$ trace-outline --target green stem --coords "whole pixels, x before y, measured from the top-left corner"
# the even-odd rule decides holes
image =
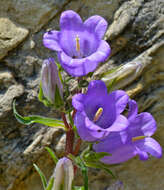
[[[82,172],[84,184],[84,190],[88,190],[88,171],[87,167],[86,167],[82,169]]]

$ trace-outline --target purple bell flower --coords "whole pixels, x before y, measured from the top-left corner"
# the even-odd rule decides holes
[[[160,158],[161,158],[162,154],[162,149],[158,142],[154,140],[154,139],[150,137],[155,133],[156,129],[156,122],[153,117],[150,113],[145,112],[138,114],[138,109],[137,104],[134,100],[130,100],[129,103],[129,112],[128,117],[129,123],[129,127],[125,130],[119,133],[117,132],[112,133],[107,137],[99,143],[94,145],[93,147],[96,152],[106,152],[112,154],[111,156],[105,156],[105,157],[101,159],[101,161],[107,164],[116,164],[127,161],[128,160],[137,155],[139,155],[140,160],[147,160],[148,158],[148,153],[155,157]]]
[[[81,17],[75,12],[71,10],[67,10],[61,14],[60,21],[60,31],[53,30],[45,33],[43,37],[43,42],[44,46],[50,49],[58,52],[58,58],[62,66],[70,75],[75,76],[82,76],[86,75],[90,72],[94,71],[100,62],[104,62],[109,55],[111,50],[110,47],[106,41],[102,40],[107,28],[107,23],[105,19],[100,16],[96,15],[89,18],[83,23]]]
[[[129,97],[128,96],[124,91],[120,90],[113,91],[112,93],[108,94],[106,86],[104,82],[99,80],[95,80],[90,82],[87,93],[85,94],[80,93],[73,96],[72,102],[73,106],[77,111],[75,117],[74,122],[77,128],[78,133],[81,138],[82,139],[86,141],[94,141],[102,139],[106,137],[111,132],[119,132],[125,129],[128,125],[128,121],[126,117],[121,114],[124,110],[128,102]]]
[[[41,74],[41,81],[43,93],[46,98],[53,104],[55,103],[55,96],[57,88],[58,88],[61,99],[63,96],[63,87],[61,82],[59,78],[57,66],[55,63],[53,58],[49,58],[49,59],[44,60],[42,67]]]

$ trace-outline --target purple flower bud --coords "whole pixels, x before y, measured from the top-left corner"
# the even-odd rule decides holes
[[[54,104],[56,100],[56,91],[58,90],[61,100],[63,97],[63,87],[61,82],[59,78],[57,66],[55,63],[53,58],[49,58],[49,59],[44,60],[42,67],[41,75],[41,79],[43,94],[52,104]]]
[[[68,158],[64,157],[62,158],[58,161],[55,169],[53,174],[54,180],[54,184],[52,190],[60,190],[61,188],[61,186],[63,186],[63,190],[71,190],[72,188],[72,182],[74,178],[74,171],[72,163]]]

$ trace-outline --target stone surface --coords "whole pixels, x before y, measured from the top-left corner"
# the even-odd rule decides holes
[[[0,20],[0,59],[7,55],[8,51],[14,48],[27,37],[28,33],[28,30],[19,26],[18,26],[9,19],[10,18],[1,17]]]
[[[0,3],[0,12],[1,16],[7,16],[10,18],[11,18],[18,23],[24,26],[28,29],[30,29],[34,32],[38,31],[42,26],[46,23],[63,8],[63,6],[69,2],[69,0],[18,0],[20,1],[15,0],[11,1],[12,0],[1,0]]]
[[[52,160],[43,147],[48,146],[54,149],[58,156],[62,156],[64,151],[65,137],[62,130],[58,130],[39,125],[23,126],[16,121],[12,113],[12,100],[16,98],[16,106],[19,113],[23,115],[36,114],[52,117],[59,117],[58,113],[43,106],[37,99],[40,70],[43,60],[44,59],[51,56],[56,58],[55,53],[43,47],[42,42],[42,37],[45,31],[52,29],[60,29],[58,24],[61,10],[72,9],[80,13],[84,21],[88,16],[99,14],[107,19],[109,23],[109,28],[104,38],[110,43],[112,49],[112,53],[109,60],[98,68],[93,77],[95,79],[101,78],[108,84],[116,77],[114,89],[119,88],[126,90],[130,96],[139,102],[139,110],[151,112],[157,121],[158,129],[154,137],[164,147],[163,133],[164,120],[163,116],[164,104],[164,68],[163,64],[164,56],[164,4],[163,0],[101,0],[76,1],[42,0],[0,0],[0,18],[2,27],[0,27],[0,47],[3,45],[4,49],[0,48],[0,56],[5,57],[0,64],[0,190],[38,190],[42,189],[39,176],[35,171],[32,164],[35,163],[43,170],[47,177],[51,175],[54,165]],[[164,164],[164,158],[159,160],[151,157],[148,162],[141,162],[137,157],[125,163],[111,168],[118,177],[124,184],[124,190],[162,190],[164,186],[163,180],[164,176],[163,168]],[[114,190],[115,186],[117,182],[104,172],[95,169],[89,171],[90,183],[90,189],[99,190]],[[80,172],[78,173],[76,180],[77,185],[82,183]],[[116,70],[113,73],[103,74],[112,69]]]

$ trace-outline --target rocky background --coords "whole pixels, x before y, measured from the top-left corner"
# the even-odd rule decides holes
[[[46,115],[58,117],[58,114],[44,107],[37,99],[40,70],[43,59],[47,58],[51,56],[55,57],[55,53],[43,47],[42,42],[42,37],[45,31],[52,29],[59,29],[58,25],[61,11],[70,9],[74,10],[80,14],[84,20],[90,16],[96,14],[103,16],[109,22],[109,27],[105,37],[112,47],[112,54],[109,60],[96,71],[94,77],[99,78],[103,72],[122,64],[123,66],[117,71],[102,78],[108,84],[112,79],[117,77],[115,88],[121,88],[126,90],[128,94],[139,102],[140,111],[146,111],[151,112],[157,121],[158,125],[158,129],[154,137],[164,148],[164,59],[164,0],[0,0],[0,190],[42,190],[40,179],[34,169],[32,164],[36,163],[49,177],[54,167],[52,160],[43,147],[48,146],[54,149],[58,155],[62,154],[64,149],[65,137],[63,131],[39,125],[25,126],[20,125],[15,119],[12,112],[12,102],[15,97],[17,100],[17,109],[22,115],[35,114]],[[164,189],[164,159],[156,159],[151,157],[148,162],[142,162],[135,158],[121,165],[112,167],[113,171],[124,184],[124,190],[160,190]],[[113,189],[110,185],[116,181],[102,171],[92,170],[90,174],[90,189],[94,190]],[[76,181],[80,184],[81,180],[80,175]]]

